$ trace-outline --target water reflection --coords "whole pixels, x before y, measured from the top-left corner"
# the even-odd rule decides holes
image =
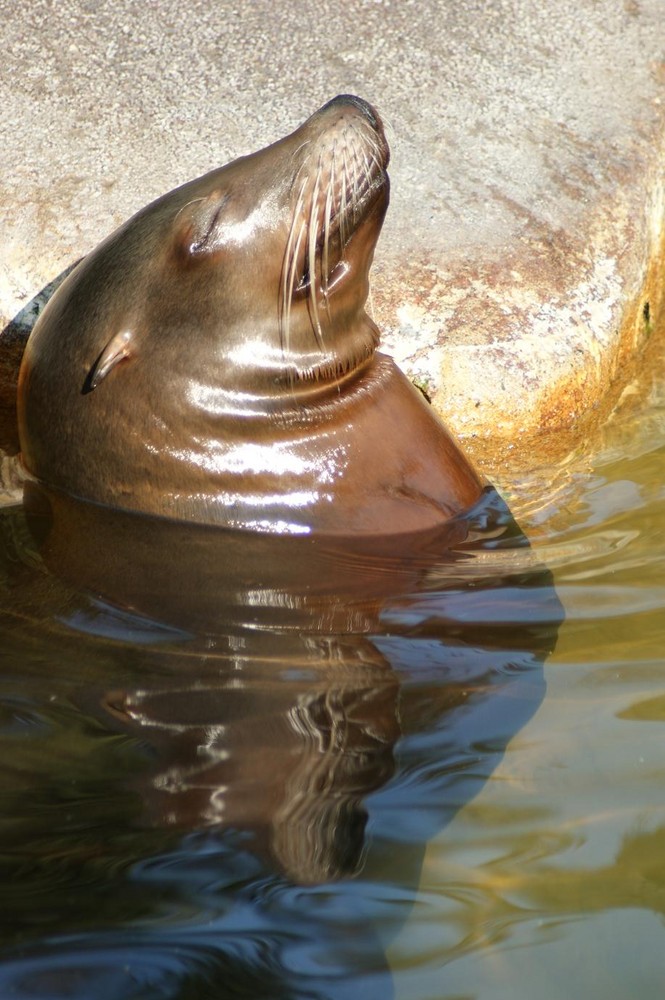
[[[562,612],[547,571],[537,562],[498,496],[489,490],[473,513],[438,532],[396,539],[277,538],[188,526],[127,515],[32,491],[28,526],[20,513],[5,516],[5,650],[21,652],[19,702],[5,698],[4,748],[19,755],[2,779],[13,820],[2,836],[11,874],[19,873],[23,892],[10,899],[3,920],[7,948],[0,976],[0,992],[23,997],[356,997],[390,997],[392,986],[384,949],[414,905],[425,844],[487,780],[511,738],[538,707],[543,695],[542,661],[553,647]]]
[[[299,883],[316,883],[354,874],[361,868],[367,814],[362,800],[382,784],[394,773],[393,748],[399,734],[397,701],[398,684],[387,663],[377,656],[362,663],[363,650],[355,650],[357,674],[347,668],[347,678],[341,677],[335,662],[346,650],[313,643],[306,650],[323,670],[329,663],[332,676],[305,684],[282,677],[257,681],[229,678],[198,680],[195,688],[178,686],[177,681],[161,689],[112,693],[104,702],[111,713],[136,732],[141,732],[154,750],[156,767],[141,778],[140,789],[147,822],[191,828],[211,825],[251,832],[252,850],[276,870]]]

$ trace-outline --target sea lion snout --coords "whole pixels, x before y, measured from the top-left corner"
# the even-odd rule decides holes
[[[320,117],[339,115],[339,117],[350,116],[358,113],[365,118],[373,130],[382,138],[386,148],[386,155],[388,155],[388,150],[383,123],[381,117],[375,107],[363,98],[350,94],[342,94],[334,97],[313,114],[310,120]]]
[[[280,285],[280,336],[287,355],[295,348],[303,353],[292,375],[296,380],[317,383],[335,378],[367,361],[379,338],[364,312],[368,291],[368,276],[376,244],[388,205],[389,183],[386,170],[390,155],[382,125],[370,105],[358,98],[343,95],[326,104],[289,138],[295,145],[292,191],[293,204]]]

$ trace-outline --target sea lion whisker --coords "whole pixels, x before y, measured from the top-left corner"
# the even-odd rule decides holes
[[[376,153],[380,153],[380,146],[376,136],[373,132],[369,131],[366,134],[366,144],[369,148],[371,150]]]
[[[205,196],[200,196],[202,197],[192,199],[183,205],[176,213],[172,222],[176,223],[178,220],[181,213],[194,204],[202,202],[206,200]]]
[[[366,134],[362,146],[362,150],[368,177],[371,177],[374,165],[380,174],[384,173],[382,164],[384,157],[380,146],[374,136],[370,134]]]
[[[347,167],[348,171],[347,186],[347,190],[349,193],[349,204],[348,209],[352,219],[355,217],[355,208],[357,197],[357,172],[356,151],[355,144],[349,143],[346,148],[347,154]]]
[[[366,129],[362,128],[357,130],[357,141],[356,145],[358,149],[364,153],[367,149],[372,147],[372,137],[370,132]]]
[[[378,174],[380,175],[384,172],[380,162],[377,158],[376,152],[372,150],[371,154],[370,167],[370,175],[371,173],[371,166],[375,167]]]
[[[296,148],[293,152],[292,159],[296,159],[296,158],[301,150],[312,144],[312,139],[308,138],[303,140]]]
[[[354,127],[352,134],[353,138],[352,147],[355,153],[358,149],[363,149],[369,144],[369,132],[362,126],[360,127]]]
[[[352,219],[355,223],[356,211],[356,206],[358,194],[357,189],[357,179],[356,158],[355,145],[349,147],[349,177],[350,199],[350,211]]]
[[[280,290],[282,299],[279,311],[281,320],[280,327],[280,338],[283,355],[288,350],[289,326],[291,303],[293,292],[293,280],[289,291],[289,278],[293,277],[291,273],[295,266],[292,258],[296,227],[299,221],[302,227],[301,217],[308,180],[306,177],[302,182],[300,190],[291,219],[290,227],[283,261],[280,284]],[[297,249],[294,255],[297,264],[298,253]]]
[[[332,219],[332,203],[333,195],[331,178],[329,180],[324,211],[323,236],[322,267],[322,290],[327,317],[330,324],[332,324],[332,320],[328,295],[329,291],[329,280],[330,276],[329,261],[329,245],[330,227]]]
[[[372,155],[372,166],[376,169],[371,171],[368,177],[368,191],[379,188],[383,185],[384,169],[380,161],[379,161]]]
[[[356,221],[361,203],[366,187],[366,175],[362,168],[362,165],[359,154],[358,148],[356,145],[353,150],[354,158],[354,199],[353,210],[354,222]]]
[[[341,185],[339,214],[340,242],[342,253],[346,243],[346,223],[348,210],[347,199],[347,182],[348,166],[346,154],[346,150],[342,150],[342,157],[343,162],[342,166]]]
[[[372,160],[368,158],[367,151],[364,147],[362,153],[363,161],[365,169],[365,177],[368,188],[370,187],[373,182]]]
[[[359,144],[356,148],[356,153],[359,165],[359,168],[364,179],[367,180],[367,173],[368,163],[365,144]]]
[[[372,134],[368,132],[364,137],[363,148],[369,155],[370,159],[375,163],[382,173],[383,168],[381,164],[384,158],[382,149],[376,137]]]
[[[285,340],[287,353],[289,349],[290,325],[290,315],[296,275],[301,245],[306,227],[306,222],[301,219],[301,225],[295,245],[293,256],[291,262],[289,278],[287,289],[287,311],[285,329]]]
[[[338,195],[337,191],[339,170],[338,161],[338,146],[337,139],[334,140],[331,154],[330,177],[329,185],[335,204],[331,204],[331,213],[330,220],[331,226],[335,216],[335,212],[339,213]]]
[[[289,187],[289,194],[291,194],[302,174],[310,170],[311,157],[305,157],[301,163]],[[310,179],[308,172],[306,175],[306,180]]]
[[[327,299],[329,288],[329,247],[330,231],[333,215],[333,196],[335,181],[335,161],[336,139],[333,143],[324,210],[323,231],[322,274],[322,289],[325,299],[326,309],[330,320],[329,304]]]
[[[290,344],[290,319],[296,267],[297,267],[297,254],[302,236],[302,231],[303,227],[301,222],[300,233],[296,242],[296,253],[288,260],[288,270],[285,276],[284,289],[284,312],[283,323],[280,337],[282,346],[282,356],[285,361],[289,352]]]
[[[310,288],[310,302],[312,323],[318,346],[323,350],[323,335],[318,311],[316,271],[316,253],[318,242],[318,200],[321,181],[321,175],[322,169],[320,156],[310,207],[308,242],[308,253]]]

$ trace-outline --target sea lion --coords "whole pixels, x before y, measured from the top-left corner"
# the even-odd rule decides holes
[[[178,188],[144,208],[84,259],[56,292],[29,338],[19,377],[18,416],[22,458],[28,472],[48,486],[108,506],[198,523],[282,533],[388,534],[432,528],[475,504],[485,485],[428,404],[389,358],[376,352],[379,331],[365,311],[369,270],[389,199],[388,147],[377,111],[358,97],[342,95],[329,102],[286,138]]]

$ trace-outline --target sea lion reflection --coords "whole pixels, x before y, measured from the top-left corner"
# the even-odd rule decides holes
[[[157,767],[148,780],[140,781],[145,813],[149,822],[189,829],[210,825],[252,832],[252,849],[288,877],[300,883],[322,882],[356,873],[361,865],[367,816],[363,797],[384,784],[394,771],[392,749],[399,735],[397,712],[398,681],[387,664],[376,663],[374,682],[369,677],[324,679],[303,685],[285,679],[245,682],[237,678],[180,690],[176,685],[161,690],[112,693],[106,700],[106,707],[127,726],[141,733],[155,751]]]
[[[383,539],[364,540],[364,553],[341,538],[263,535],[181,524],[102,508],[38,490],[37,524],[42,554],[50,568],[80,589],[178,631],[183,640],[146,652],[139,686],[104,697],[104,716],[149,747],[147,769],[132,782],[143,800],[143,822],[189,830],[205,827],[244,832],[250,849],[272,868],[301,883],[323,882],[357,873],[362,867],[373,794],[381,790],[380,814],[373,815],[374,830],[412,823],[412,836],[425,841],[488,779],[510,738],[532,714],[543,695],[542,660],[552,648],[562,612],[550,581],[495,492],[489,489],[470,514],[448,522],[439,532],[389,540],[398,557],[383,554]],[[395,746],[407,757],[424,733],[431,732],[425,776],[412,782],[396,772]]]

